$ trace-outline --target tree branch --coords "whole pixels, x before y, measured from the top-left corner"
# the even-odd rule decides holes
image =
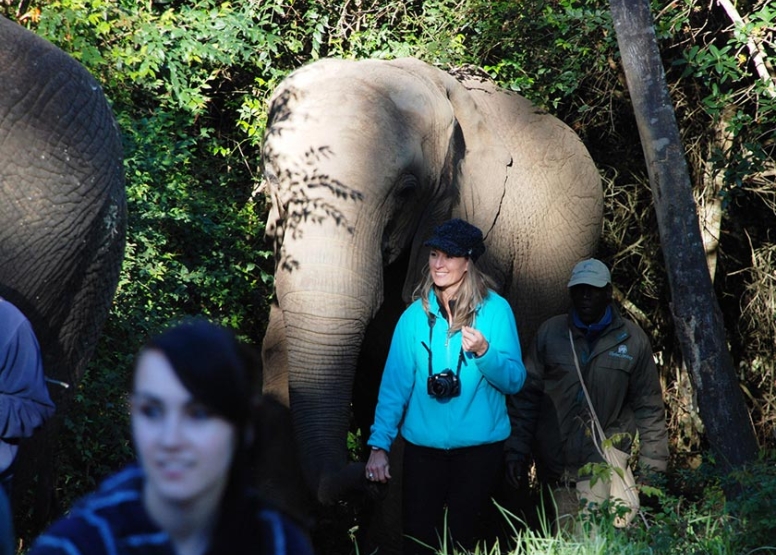
[[[752,36],[747,36],[747,46],[758,74],[765,85],[767,93],[773,98],[776,98],[776,86],[774,78],[768,71],[765,62],[765,56],[755,40]],[[730,0],[717,0],[718,4],[722,7],[738,29],[742,30],[746,23]]]

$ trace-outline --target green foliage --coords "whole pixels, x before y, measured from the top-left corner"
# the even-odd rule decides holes
[[[642,507],[640,515],[625,530],[612,527],[613,517],[606,506],[593,507],[590,512],[578,516],[576,526],[561,530],[553,530],[551,511],[539,510],[539,524],[533,528],[502,507],[498,509],[513,532],[510,547],[496,544],[478,546],[470,555],[505,553],[511,555],[662,555],[738,555],[750,553],[776,553],[776,536],[773,532],[773,454],[762,459],[763,468],[752,473],[748,478],[738,477],[739,481],[756,490],[754,475],[767,478],[762,493],[746,505],[757,507],[758,516],[755,528],[750,528],[752,522],[741,517],[741,507],[736,503],[726,503],[719,476],[715,475],[713,468],[703,469],[686,477],[700,490],[697,499],[670,494],[671,485],[661,484],[660,488],[650,488],[653,495],[645,496],[642,488]],[[447,545],[436,550],[439,555],[464,554]],[[546,499],[546,505],[551,506],[551,501]]]
[[[680,79],[692,78],[700,106],[712,126],[722,126],[732,144],[725,150],[716,149],[711,161],[715,172],[725,172],[724,183],[732,189],[743,187],[754,178],[768,169],[769,157],[773,152],[772,141],[762,142],[769,135],[776,124],[776,85],[772,77],[766,82],[756,71],[750,56],[749,44],[759,48],[764,57],[776,54],[772,44],[757,39],[766,35],[771,28],[776,8],[764,2],[758,9],[748,14],[748,23],[738,25],[728,24],[725,30],[730,32],[711,35],[701,35],[672,63],[682,70]],[[669,21],[672,27],[687,29],[693,15],[692,11],[674,10]],[[731,194],[732,190],[725,190],[723,194]]]
[[[772,30],[772,21],[776,14],[776,10],[771,3],[764,2],[755,5],[746,16],[746,21],[739,24],[732,23],[728,14],[717,13],[717,18],[712,19],[713,14],[696,10],[689,4],[677,4],[665,10],[661,23],[665,34],[679,50],[671,64],[681,71],[677,78],[691,82],[694,88],[686,90],[704,115],[698,119],[711,128],[721,127],[730,143],[728,147],[714,150],[711,160],[714,172],[724,172],[725,195],[736,194],[735,190],[759,181],[771,162],[774,148],[772,130],[776,124],[776,84],[773,75],[767,76],[760,74],[757,67],[758,56],[765,63],[776,54],[772,41],[763,40]],[[694,30],[699,22],[713,26],[714,32],[698,32]]]
[[[271,286],[269,252],[263,243],[263,203],[254,195],[264,114],[256,110],[255,100],[261,99],[284,71],[271,65],[277,36],[269,23],[277,14],[271,4],[241,4],[239,9],[225,3],[205,2],[162,10],[140,3],[115,4],[92,0],[65,0],[44,5],[38,32],[73,54],[102,81],[123,135],[129,218],[127,245],[119,285],[101,343],[74,397],[65,425],[59,457],[61,502],[64,506],[93,487],[98,480],[130,459],[126,400],[134,354],[148,336],[185,315],[202,314],[232,328],[255,345],[263,335]]]
[[[75,498],[95,488],[99,479],[113,472],[133,459],[129,429],[127,402],[128,380],[117,379],[116,372],[93,364],[80,383],[65,416],[56,458],[63,463],[58,487],[57,496],[64,505],[70,505]]]
[[[300,9],[297,15],[299,21],[291,26],[291,43],[295,45],[295,50],[309,52],[309,60],[325,56],[352,58],[393,58],[405,56],[414,56],[432,63],[448,65],[460,63],[467,56],[463,34],[459,28],[461,16],[460,10],[463,3],[459,0],[432,0],[425,2],[406,2],[402,0],[365,0],[360,2],[309,3],[305,12]],[[289,34],[284,34],[284,41],[288,38]],[[306,41],[310,46],[304,47]]]
[[[628,529],[629,538],[639,541],[650,541],[655,553],[666,554],[713,554],[728,555],[746,553],[776,551],[773,514],[774,462],[773,453],[763,452],[761,461],[753,467],[726,477],[720,476],[714,466],[704,465],[696,470],[677,471],[672,484],[655,491],[645,513],[647,528]],[[743,490],[743,494],[728,496],[727,491]]]
[[[126,323],[127,344],[137,347],[139,338],[183,314],[203,313],[240,330],[255,341],[263,328],[263,303],[268,294],[267,252],[262,243],[261,203],[253,197],[264,114],[257,113],[255,103],[284,72],[270,62],[278,52],[278,36],[272,22],[282,12],[278,4],[201,2],[166,8],[162,5],[104,3],[99,0],[65,0],[48,4],[43,11],[39,32],[65,49],[74,52],[93,73],[112,75],[104,81],[107,96],[112,99],[124,140],[130,222],[125,262],[112,316]],[[91,40],[101,55],[85,57],[77,40]]]
[[[641,485],[641,511],[628,528],[620,529],[613,527],[614,516],[606,502],[600,505],[591,505],[588,511],[577,516],[576,524],[560,530],[553,528],[552,497],[545,497],[541,506],[537,507],[538,524],[531,526],[501,506],[497,507],[512,535],[508,546],[497,542],[478,545],[472,552],[462,552],[446,540],[435,552],[440,555],[483,555],[488,554],[533,555],[640,555],[648,553],[654,555],[738,555],[752,553],[776,553],[776,543],[773,489],[776,485],[776,453],[765,451],[757,465],[728,477],[720,476],[714,465],[705,465],[694,471],[678,471],[667,477],[659,474],[650,476],[651,485]],[[731,499],[724,491],[733,481],[736,487],[744,487],[744,495]],[[349,534],[358,551],[356,528],[352,528]]]
[[[347,439],[348,461],[358,461],[362,459],[362,455],[364,448],[364,440],[361,435],[361,430],[357,430],[348,432]]]
[[[747,549],[769,545],[776,552],[776,463],[776,451],[762,452],[759,460],[754,464],[727,477],[727,487],[741,488],[742,492],[728,503],[728,512],[736,521],[735,544],[741,553]]]
[[[0,9],[75,56],[98,78],[114,108],[123,136],[130,218],[126,256],[110,319],[86,376],[77,387],[60,445],[61,495],[64,506],[131,457],[125,399],[133,358],[147,336],[186,314],[205,314],[237,330],[245,339],[257,344],[265,330],[273,260],[262,238],[265,208],[258,194],[267,96],[288,72],[321,56],[390,58],[412,55],[442,67],[474,65],[563,119],[582,136],[606,180],[606,224],[599,256],[614,261],[616,281],[624,296],[641,314],[663,363],[672,411],[683,414],[690,410],[679,396],[673,369],[679,366],[660,252],[644,165],[606,2],[602,0],[429,0],[424,2],[399,0],[235,0],[231,1],[29,0],[0,4]],[[773,295],[759,285],[773,281],[775,230],[773,171],[776,119],[774,99],[752,62],[749,40],[754,40],[773,74],[775,4],[761,1],[738,3],[745,22],[735,26],[718,5],[686,1],[652,4],[657,34],[696,189],[702,191],[708,175],[721,176],[726,215],[719,279],[731,344],[756,413],[761,439],[773,442],[773,341]],[[771,472],[754,469],[735,477],[748,491],[739,504],[726,503],[721,479],[696,471],[678,477],[680,496],[658,485],[652,492],[657,507],[644,509],[649,531],[636,527],[616,535],[600,537],[592,546],[570,543],[545,548],[547,553],[629,553],[640,548],[657,553],[743,553],[773,533]],[[350,456],[357,458],[361,437],[349,437]],[[526,544],[537,553],[545,538],[538,536]],[[730,141],[720,146],[717,133],[723,130]],[[352,509],[339,507],[350,520]]]
[[[665,482],[641,488],[642,507],[640,514],[627,529],[616,529],[611,525],[613,517],[605,504],[580,517],[575,532],[554,532],[547,516],[541,515],[538,530],[527,528],[519,519],[505,511],[501,512],[513,525],[516,545],[509,550],[510,555],[537,554],[639,554],[648,553],[656,555],[738,555],[746,553],[776,553],[776,537],[773,517],[774,453],[764,452],[762,460],[748,471],[729,477],[747,492],[735,500],[728,500],[723,488],[727,479],[718,475],[714,467],[703,467],[695,471],[682,471],[675,474],[676,482]],[[684,490],[682,494],[673,493],[680,484]]]
[[[472,22],[471,46],[481,55],[475,61],[503,86],[521,93],[536,103],[559,115],[578,131],[598,123],[610,105],[610,96],[617,91],[617,76],[611,65],[612,58],[616,56],[616,45],[606,2],[583,0],[565,0],[550,3],[531,0],[516,2],[501,0],[494,2],[478,0],[467,3],[470,7],[463,17]]]
[[[721,9],[701,11],[693,2],[680,2],[665,7],[658,21],[660,35],[665,37],[663,49],[669,81],[678,83],[672,92],[688,154],[695,189],[704,200],[719,199],[725,211],[721,239],[724,270],[716,276],[730,341],[732,354],[739,367],[757,417],[759,438],[765,443],[773,441],[773,419],[768,424],[762,417],[761,406],[774,406],[774,365],[769,363],[776,334],[769,323],[774,321],[774,306],[772,302],[774,262],[769,253],[773,252],[774,238],[771,231],[776,223],[774,164],[776,157],[776,84],[772,61],[776,55],[776,47],[771,39],[776,11],[772,2],[738,3],[742,22],[734,23],[731,14]],[[757,390],[764,398],[757,401]]]

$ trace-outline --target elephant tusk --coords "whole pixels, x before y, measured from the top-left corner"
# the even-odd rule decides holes
[[[58,380],[50,378],[45,378],[46,382],[61,386],[62,387],[66,389],[67,389],[71,386],[68,383]]]

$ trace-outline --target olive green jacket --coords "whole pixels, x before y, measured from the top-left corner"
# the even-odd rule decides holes
[[[641,327],[623,318],[613,306],[613,321],[590,347],[581,330],[573,325],[570,314],[553,317],[542,324],[526,361],[528,377],[524,390],[508,399],[512,433],[506,444],[507,461],[524,461],[532,453],[541,481],[556,481],[565,478],[576,480],[581,467],[590,462],[603,462],[593,442],[590,411],[578,378],[568,334],[571,327],[582,373],[597,415],[608,438],[620,433],[629,434],[617,446],[628,452],[638,431],[640,445],[639,464],[660,471],[665,471],[668,458],[668,442],[662,391],[649,340]]]

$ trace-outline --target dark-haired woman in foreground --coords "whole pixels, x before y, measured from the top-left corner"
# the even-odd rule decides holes
[[[69,513],[38,538],[27,555],[67,554],[72,555],[173,555],[308,554],[313,552],[306,533],[287,517],[265,506],[248,485],[254,438],[254,366],[247,350],[227,330],[200,320],[179,325],[150,340],[137,357],[131,406],[132,434],[139,461],[103,482],[97,491],[78,502]]]

